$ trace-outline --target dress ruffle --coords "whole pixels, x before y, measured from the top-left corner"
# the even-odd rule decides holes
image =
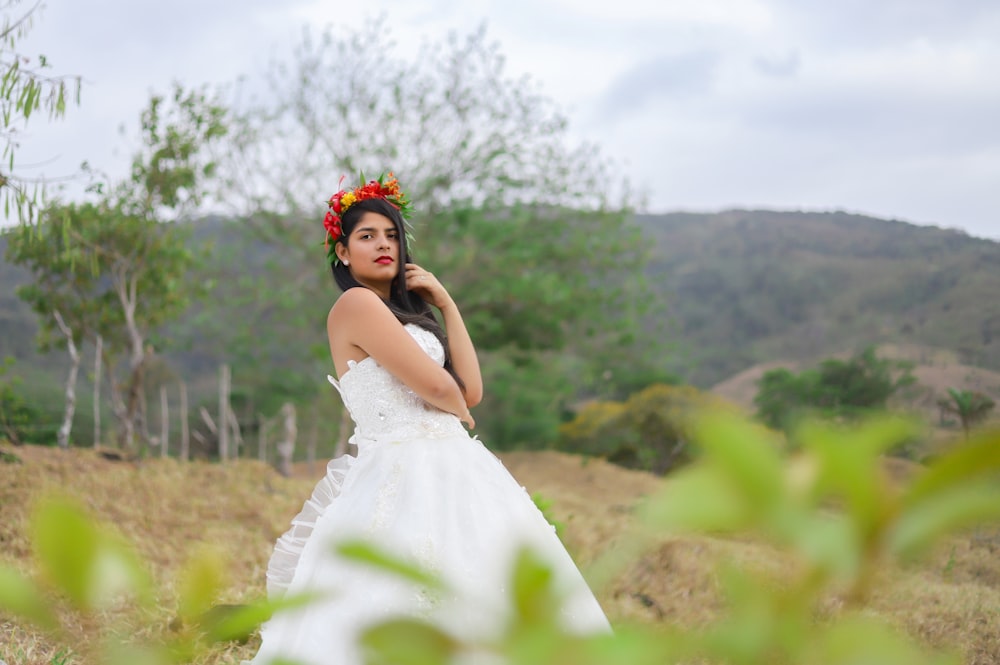
[[[291,520],[291,526],[277,541],[266,571],[267,591],[269,599],[274,600],[283,596],[288,589],[300,560],[304,546],[314,530],[318,520],[341,492],[348,473],[356,461],[355,456],[343,455],[328,462],[326,475],[318,481],[311,496],[304,504],[302,510]]]

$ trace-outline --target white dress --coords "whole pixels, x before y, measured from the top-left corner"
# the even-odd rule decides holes
[[[527,544],[549,564],[565,600],[559,619],[567,630],[584,633],[610,630],[606,617],[557,536],[525,491],[479,440],[470,437],[458,418],[429,405],[371,358],[351,363],[338,384],[331,376],[354,420],[358,455],[335,458],[287,532],[278,540],[267,570],[268,593],[273,599],[286,593],[319,592],[325,598],[301,609],[279,612],[261,628],[262,646],[252,662],[261,665],[281,657],[308,665],[362,665],[356,639],[361,629],[385,619],[400,615],[427,619],[455,637],[477,639],[495,636],[509,614],[508,580],[514,555]],[[372,568],[342,559],[335,551],[336,543],[361,538],[431,571],[445,582],[446,593],[432,592]],[[405,328],[435,361],[442,365],[444,352],[434,334],[412,323]],[[496,662],[472,657],[468,662]]]

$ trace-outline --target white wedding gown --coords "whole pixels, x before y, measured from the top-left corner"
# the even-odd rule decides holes
[[[426,619],[459,639],[489,639],[502,630],[511,608],[508,587],[513,558],[522,546],[530,546],[551,568],[564,601],[559,619],[567,630],[584,634],[611,630],[606,617],[564,547],[524,489],[479,441],[470,437],[457,417],[430,406],[370,357],[350,365],[338,384],[331,376],[356,424],[354,439],[359,455],[335,458],[287,532],[278,540],[267,571],[269,597],[305,592],[323,593],[325,598],[300,609],[279,612],[261,628],[262,646],[252,662],[261,665],[282,658],[308,665],[363,665],[356,638],[365,627],[391,617],[404,616]],[[445,584],[446,592],[434,592],[371,567],[345,560],[335,552],[337,542],[364,539],[437,575]],[[412,323],[405,328],[424,350],[441,365],[445,354],[434,334]],[[472,655],[462,663],[497,662]]]

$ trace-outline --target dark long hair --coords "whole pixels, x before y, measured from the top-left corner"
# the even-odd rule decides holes
[[[412,261],[407,246],[406,231],[403,218],[398,209],[387,201],[379,197],[355,202],[341,217],[342,235],[338,241],[347,246],[352,231],[365,212],[374,212],[387,218],[394,224],[399,240],[399,269],[390,286],[390,298],[383,301],[401,324],[416,324],[434,334],[440,342],[444,350],[445,357],[444,368],[453,376],[464,393],[465,388],[464,381],[454,372],[445,332],[434,316],[431,306],[419,295],[406,289],[405,276],[405,264]],[[339,288],[344,292],[352,288],[366,288],[355,279],[348,268],[342,261],[332,265],[332,274]]]

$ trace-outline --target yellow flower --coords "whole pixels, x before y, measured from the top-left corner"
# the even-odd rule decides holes
[[[341,200],[341,210],[344,211],[356,201],[356,197],[354,192],[345,193]]]

